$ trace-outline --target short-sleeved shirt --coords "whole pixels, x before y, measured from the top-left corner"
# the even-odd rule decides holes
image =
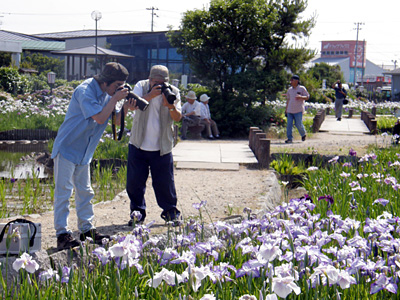
[[[149,111],[149,115],[145,129],[144,139],[140,148],[141,149],[147,151],[156,151],[160,150],[161,123],[160,122],[160,112],[162,105],[163,101],[162,94],[153,98],[149,101],[149,105],[147,109]],[[143,88],[148,82],[148,80],[143,80],[136,83],[133,92],[140,97],[144,96]],[[181,111],[180,96],[179,92],[176,94],[175,106],[176,110]]]
[[[301,85],[297,85],[294,89],[294,87],[290,87],[288,90],[287,95],[288,106],[287,107],[287,113],[295,113],[304,112],[304,104],[305,100],[297,100],[294,98],[298,95],[305,96],[309,97],[309,94],[305,87]]]
[[[63,157],[75,164],[81,165],[85,165],[90,163],[96,148],[108,122],[99,125],[92,117],[102,111],[111,98],[108,94],[102,91],[98,83],[95,79],[92,78],[85,81],[76,88],[72,96],[64,121],[60,127],[53,146],[52,158],[56,157],[59,152]]]
[[[345,89],[344,88],[340,89],[339,87],[335,87],[334,89],[335,91],[335,95],[336,99],[345,99],[346,96],[341,93],[340,91],[343,91],[347,96],[347,93]]]
[[[197,101],[194,101],[193,104],[192,104],[188,102],[184,103],[182,107],[182,114],[186,114],[188,113],[195,112],[196,117],[197,116],[200,116],[201,112],[201,103]]]

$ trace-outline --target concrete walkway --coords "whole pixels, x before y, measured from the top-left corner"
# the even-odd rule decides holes
[[[329,132],[335,134],[356,134],[365,133],[365,134],[370,132],[366,125],[361,119],[359,115],[354,116],[350,118],[345,117],[340,120],[342,121],[337,121],[334,115],[326,115],[324,121],[321,126],[319,131],[325,132]]]
[[[180,142],[174,147],[172,152],[174,160],[177,169],[197,169],[220,170],[230,170],[234,171],[239,169],[239,164],[257,164],[258,162],[255,156],[248,146],[248,140],[238,141],[215,140],[211,141],[207,140],[195,141],[186,140]],[[332,134],[351,135],[368,134],[369,130],[359,116],[354,116],[351,118],[344,117],[341,121],[337,121],[333,115],[327,115],[319,130],[322,132],[328,132]]]
[[[219,141],[180,141],[173,149],[172,153],[177,169],[204,169],[227,170],[239,170],[239,164],[257,164],[258,162],[248,145],[248,141],[233,142]]]

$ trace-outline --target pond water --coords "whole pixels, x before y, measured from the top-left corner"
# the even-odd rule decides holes
[[[42,152],[47,149],[47,143],[37,143],[35,144],[31,143],[27,144],[9,143],[0,142],[0,178],[21,179],[31,178],[34,176],[38,178],[47,178],[50,176],[46,172],[44,165],[37,163],[34,159],[35,153]]]

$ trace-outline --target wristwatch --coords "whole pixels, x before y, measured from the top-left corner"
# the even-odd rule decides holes
[[[169,111],[175,111],[176,108],[174,107],[175,108],[170,108]]]

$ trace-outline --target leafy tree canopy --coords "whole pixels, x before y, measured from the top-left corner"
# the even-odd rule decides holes
[[[212,0],[209,9],[187,11],[183,17],[179,31],[169,31],[170,43],[178,49],[178,53],[182,54],[189,63],[199,78],[210,81],[220,89],[223,98],[229,98],[233,91],[250,95],[256,91],[264,96],[274,94],[282,88],[287,79],[285,69],[297,72],[305,62],[312,58],[313,52],[303,48],[297,49],[288,43],[288,38],[297,39],[308,36],[314,24],[314,19],[300,20],[299,16],[306,8],[306,1],[296,0],[279,0],[275,1],[255,0]]]
[[[322,62],[316,64],[308,70],[307,69],[307,74],[319,81],[321,87],[324,79],[326,80],[327,87],[332,85],[332,84],[338,80],[345,82],[343,73],[339,65],[336,65],[332,66],[326,63]]]
[[[344,81],[344,76],[339,65],[332,66],[326,63],[322,62],[316,64],[301,75],[301,83],[308,88],[307,89],[310,94],[309,102],[320,102],[324,103],[328,101],[332,101],[332,96],[335,93],[329,88],[338,80]],[[324,78],[326,81],[326,86],[327,90],[322,90]]]
[[[301,19],[300,15],[306,8],[307,0],[211,0],[209,9],[187,11],[184,15],[179,30],[175,31],[170,30],[168,34],[170,42],[191,66],[197,77],[210,86],[214,92],[213,99],[210,103],[211,109],[216,109],[214,116],[229,131],[243,131],[243,127],[258,126],[264,121],[248,117],[262,118],[263,113],[254,113],[256,102],[264,103],[266,98],[274,100],[276,93],[286,87],[288,80],[287,71],[297,72],[302,69],[302,65],[314,56],[314,52],[301,47],[295,47],[289,44],[290,39],[300,43],[303,37],[309,36],[314,24],[314,18]],[[238,125],[240,117],[242,124]]]

